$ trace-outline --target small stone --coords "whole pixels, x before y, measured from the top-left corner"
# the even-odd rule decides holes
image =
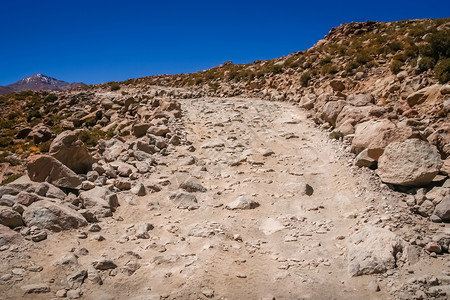
[[[81,189],[84,190],[90,190],[94,188],[95,186],[96,185],[92,182],[90,181],[83,181],[81,185]]]
[[[88,236],[86,232],[80,232],[82,233],[78,233],[77,236],[79,239],[86,239]]]
[[[8,280],[12,279],[13,275],[9,274],[4,274],[6,275],[2,275],[0,278],[0,280],[5,281],[10,281]]]
[[[32,235],[32,241],[37,242],[39,242],[43,240],[47,239],[47,232],[45,231],[41,231],[37,233]]]
[[[430,217],[430,220],[435,223],[441,223],[442,221],[442,219],[438,216],[434,214],[433,213]]]
[[[69,290],[67,293],[66,297],[69,299],[77,299],[81,298],[82,292],[81,294],[81,289],[77,288],[79,289],[73,290]]]
[[[97,232],[101,231],[101,229],[100,224],[99,226],[96,222],[95,224],[92,224],[89,228],[88,230],[91,232]]]
[[[436,242],[430,242],[425,246],[425,250],[429,251],[427,252],[441,253],[442,249],[440,244]]]
[[[380,288],[377,280],[372,280],[368,285],[369,290],[376,292],[379,292],[380,290]]]
[[[21,268],[13,268],[11,272],[15,275],[21,275],[23,274],[25,270]]]
[[[213,298],[214,296],[214,290],[210,288],[204,288],[203,290],[202,288],[202,293],[205,297],[209,298]]]
[[[227,209],[232,210],[236,210],[253,209],[258,207],[259,205],[259,203],[250,198],[249,198],[245,196],[240,196],[234,201],[230,203],[226,206]]]
[[[102,235],[98,234],[94,235],[91,237],[91,240],[104,241],[105,239]]]
[[[144,196],[146,195],[146,191],[145,187],[142,183],[138,183],[129,191],[132,193],[138,196]]]
[[[44,269],[43,268],[42,266],[32,265],[27,268],[29,270],[27,271],[34,272],[40,272]]]
[[[67,295],[67,291],[64,289],[60,289],[62,290],[58,290],[56,293],[56,296],[59,298],[65,298]]]
[[[151,224],[148,223],[140,225],[136,231],[136,237],[140,239],[149,239],[150,237],[148,231],[153,229],[155,227]]]
[[[95,269],[102,270],[114,269],[118,267],[117,266],[111,259],[104,258],[101,258],[100,260],[93,262],[93,265]]]
[[[27,285],[21,286],[21,288],[25,293],[26,294],[35,294],[46,293],[50,292],[50,288],[48,285],[44,284],[29,284],[31,285]]]

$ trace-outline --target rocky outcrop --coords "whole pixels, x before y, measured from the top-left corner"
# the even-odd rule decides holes
[[[65,131],[57,136],[53,141],[50,147],[49,154],[58,160],[66,166],[73,171],[78,174],[82,173],[86,174],[92,167],[94,160],[81,140],[79,140],[77,134],[72,131]]]
[[[424,141],[417,139],[410,139],[403,142],[394,142],[388,145],[379,159],[377,173],[383,182],[400,185],[409,186],[420,186],[430,183],[439,171],[442,165],[442,161],[436,148]]]
[[[59,161],[53,157],[48,155],[39,155],[31,158],[28,163],[27,168],[28,175],[32,181],[43,182],[47,182],[59,187],[68,188],[78,188],[81,183],[80,178],[74,172],[64,165]]]
[[[79,213],[62,204],[55,203],[47,200],[43,200],[34,203],[25,209],[23,214],[23,218],[27,226],[36,226],[41,229],[47,229],[51,231],[57,232],[65,230],[75,229],[87,225],[86,219]]]

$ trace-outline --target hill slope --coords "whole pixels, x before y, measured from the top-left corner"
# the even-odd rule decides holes
[[[25,78],[15,83],[11,84],[7,86],[0,86],[0,94],[5,94],[17,92],[28,91],[57,91],[72,88],[79,87],[83,87],[86,85],[82,83],[70,83],[40,74],[36,74]]]

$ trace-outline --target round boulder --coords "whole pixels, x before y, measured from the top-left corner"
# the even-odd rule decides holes
[[[430,183],[437,174],[442,165],[442,161],[436,148],[428,143],[418,139],[409,139],[403,142],[394,142],[388,145],[379,159],[377,173],[383,182],[388,183],[405,186],[421,186]]]

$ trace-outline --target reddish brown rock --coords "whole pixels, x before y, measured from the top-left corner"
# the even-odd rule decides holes
[[[81,140],[79,140],[75,132],[71,131],[65,131],[57,136],[53,141],[50,147],[49,154],[58,160],[70,169],[76,173],[86,173],[92,169],[92,165],[94,162],[94,160]]]
[[[39,155],[37,156],[31,157],[28,163],[27,168],[28,175],[32,181],[41,182],[48,182],[54,185],[59,187],[70,188],[76,188],[81,185],[81,181],[79,177],[71,170],[55,158],[51,156],[47,155]]]

